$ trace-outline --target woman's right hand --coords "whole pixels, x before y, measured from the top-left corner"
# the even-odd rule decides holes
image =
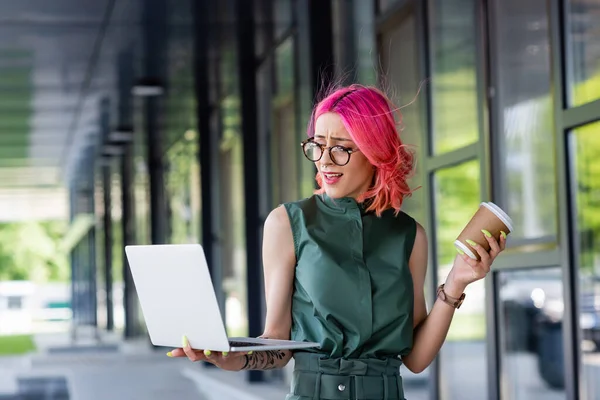
[[[224,370],[231,371],[240,371],[246,363],[246,356],[253,353],[251,352],[220,352],[205,350],[192,349],[186,337],[184,335],[183,342],[184,346],[181,348],[177,348],[166,354],[170,357],[187,357],[191,362],[202,361],[209,362]]]

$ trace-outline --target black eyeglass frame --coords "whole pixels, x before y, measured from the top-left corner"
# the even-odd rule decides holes
[[[344,166],[348,164],[351,158],[351,155],[355,152],[360,152],[360,149],[352,149],[344,146],[338,145],[330,146],[328,147],[322,144],[315,142],[313,138],[311,138],[301,142],[301,146],[304,155],[309,161],[314,162],[318,162],[323,156],[327,149],[329,153],[329,156],[333,163],[339,166]],[[313,160],[307,156],[307,153],[305,147],[309,144],[313,144],[319,146],[321,150],[321,156],[317,159]],[[335,157],[333,157],[331,152],[333,148],[337,148],[347,153],[348,155],[347,161],[343,164],[339,164],[339,163],[335,161]]]

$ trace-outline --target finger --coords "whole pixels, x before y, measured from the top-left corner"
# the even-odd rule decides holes
[[[221,356],[223,359],[233,359],[237,358],[244,357],[246,353],[244,352],[223,352],[222,351]]]
[[[209,361],[202,350],[194,350],[195,358],[190,360],[195,362],[199,361]]]
[[[208,357],[212,363],[213,363],[218,366],[220,365],[227,360],[232,358],[228,352],[211,352],[210,356]]]
[[[471,240],[466,240],[467,243],[475,250],[476,250],[480,257],[482,263],[488,263],[490,258],[490,256],[488,252],[482,246],[475,242]]]
[[[192,361],[198,361],[202,358],[200,358],[201,351],[194,351],[191,346],[186,336],[183,336],[183,346],[182,348],[187,357]]]
[[[507,236],[505,232],[503,231],[501,231],[500,239],[499,244],[500,248],[502,251],[506,248]]]
[[[489,253],[492,258],[499,254],[501,250],[498,242],[488,231],[482,230],[486,239],[490,245],[490,251]]]
[[[490,264],[478,263],[477,265],[473,267],[474,274],[479,278],[484,277],[489,273],[490,269]]]
[[[473,278],[477,279],[483,276],[485,276],[485,270],[482,263],[479,261],[475,260],[471,258],[465,254],[466,255],[461,255],[461,257],[464,261],[467,264],[472,268]]]
[[[187,356],[182,348],[177,348],[166,354],[170,357],[187,357]]]
[[[185,351],[185,348],[184,351],[184,355],[180,357],[187,357],[190,361],[194,362],[203,361],[208,361],[206,356],[205,356],[203,351],[197,350]]]
[[[465,254],[460,255],[464,262],[473,268],[475,268],[478,264],[480,262],[474,259]]]
[[[222,358],[222,353],[217,351],[205,350],[204,349],[203,353],[207,360],[214,363],[215,362],[216,362]]]

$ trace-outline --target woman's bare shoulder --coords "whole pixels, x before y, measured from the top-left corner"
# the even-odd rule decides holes
[[[280,205],[271,211],[268,215],[265,221],[265,230],[276,231],[280,233],[284,233],[286,231],[291,231],[291,226],[287,211],[286,210],[284,205]]]

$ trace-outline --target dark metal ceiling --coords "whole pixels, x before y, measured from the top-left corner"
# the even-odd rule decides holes
[[[101,99],[110,99],[112,129],[118,124],[117,112],[119,95],[117,77],[119,58],[125,49],[131,52],[136,77],[142,75],[139,70],[144,65],[142,36],[143,6],[148,7],[156,0],[17,0],[0,2],[0,188],[58,187],[69,181],[79,166],[87,146],[98,141]],[[178,122],[186,118],[184,107],[190,107],[190,103],[182,100],[189,96],[192,89],[191,0],[160,0],[167,1],[169,41],[165,54],[161,55],[169,88],[166,105],[166,117],[162,123],[181,131],[185,128]],[[507,57],[512,61],[524,62],[526,49],[524,42],[522,51],[510,50],[517,57]],[[520,21],[506,25],[511,29],[518,27],[531,30],[531,21]],[[224,17],[210,23],[223,27],[234,23]],[[520,43],[510,38],[513,47]],[[221,35],[226,35],[229,29],[223,29]],[[513,2],[523,8],[525,3]]]
[[[114,57],[121,37],[127,36],[134,41],[139,24],[136,0],[60,0],[52,1],[38,0],[20,0],[0,3],[0,187],[35,187],[61,185],[71,175],[81,149],[94,140],[98,132],[98,98],[111,95],[114,90]]]

